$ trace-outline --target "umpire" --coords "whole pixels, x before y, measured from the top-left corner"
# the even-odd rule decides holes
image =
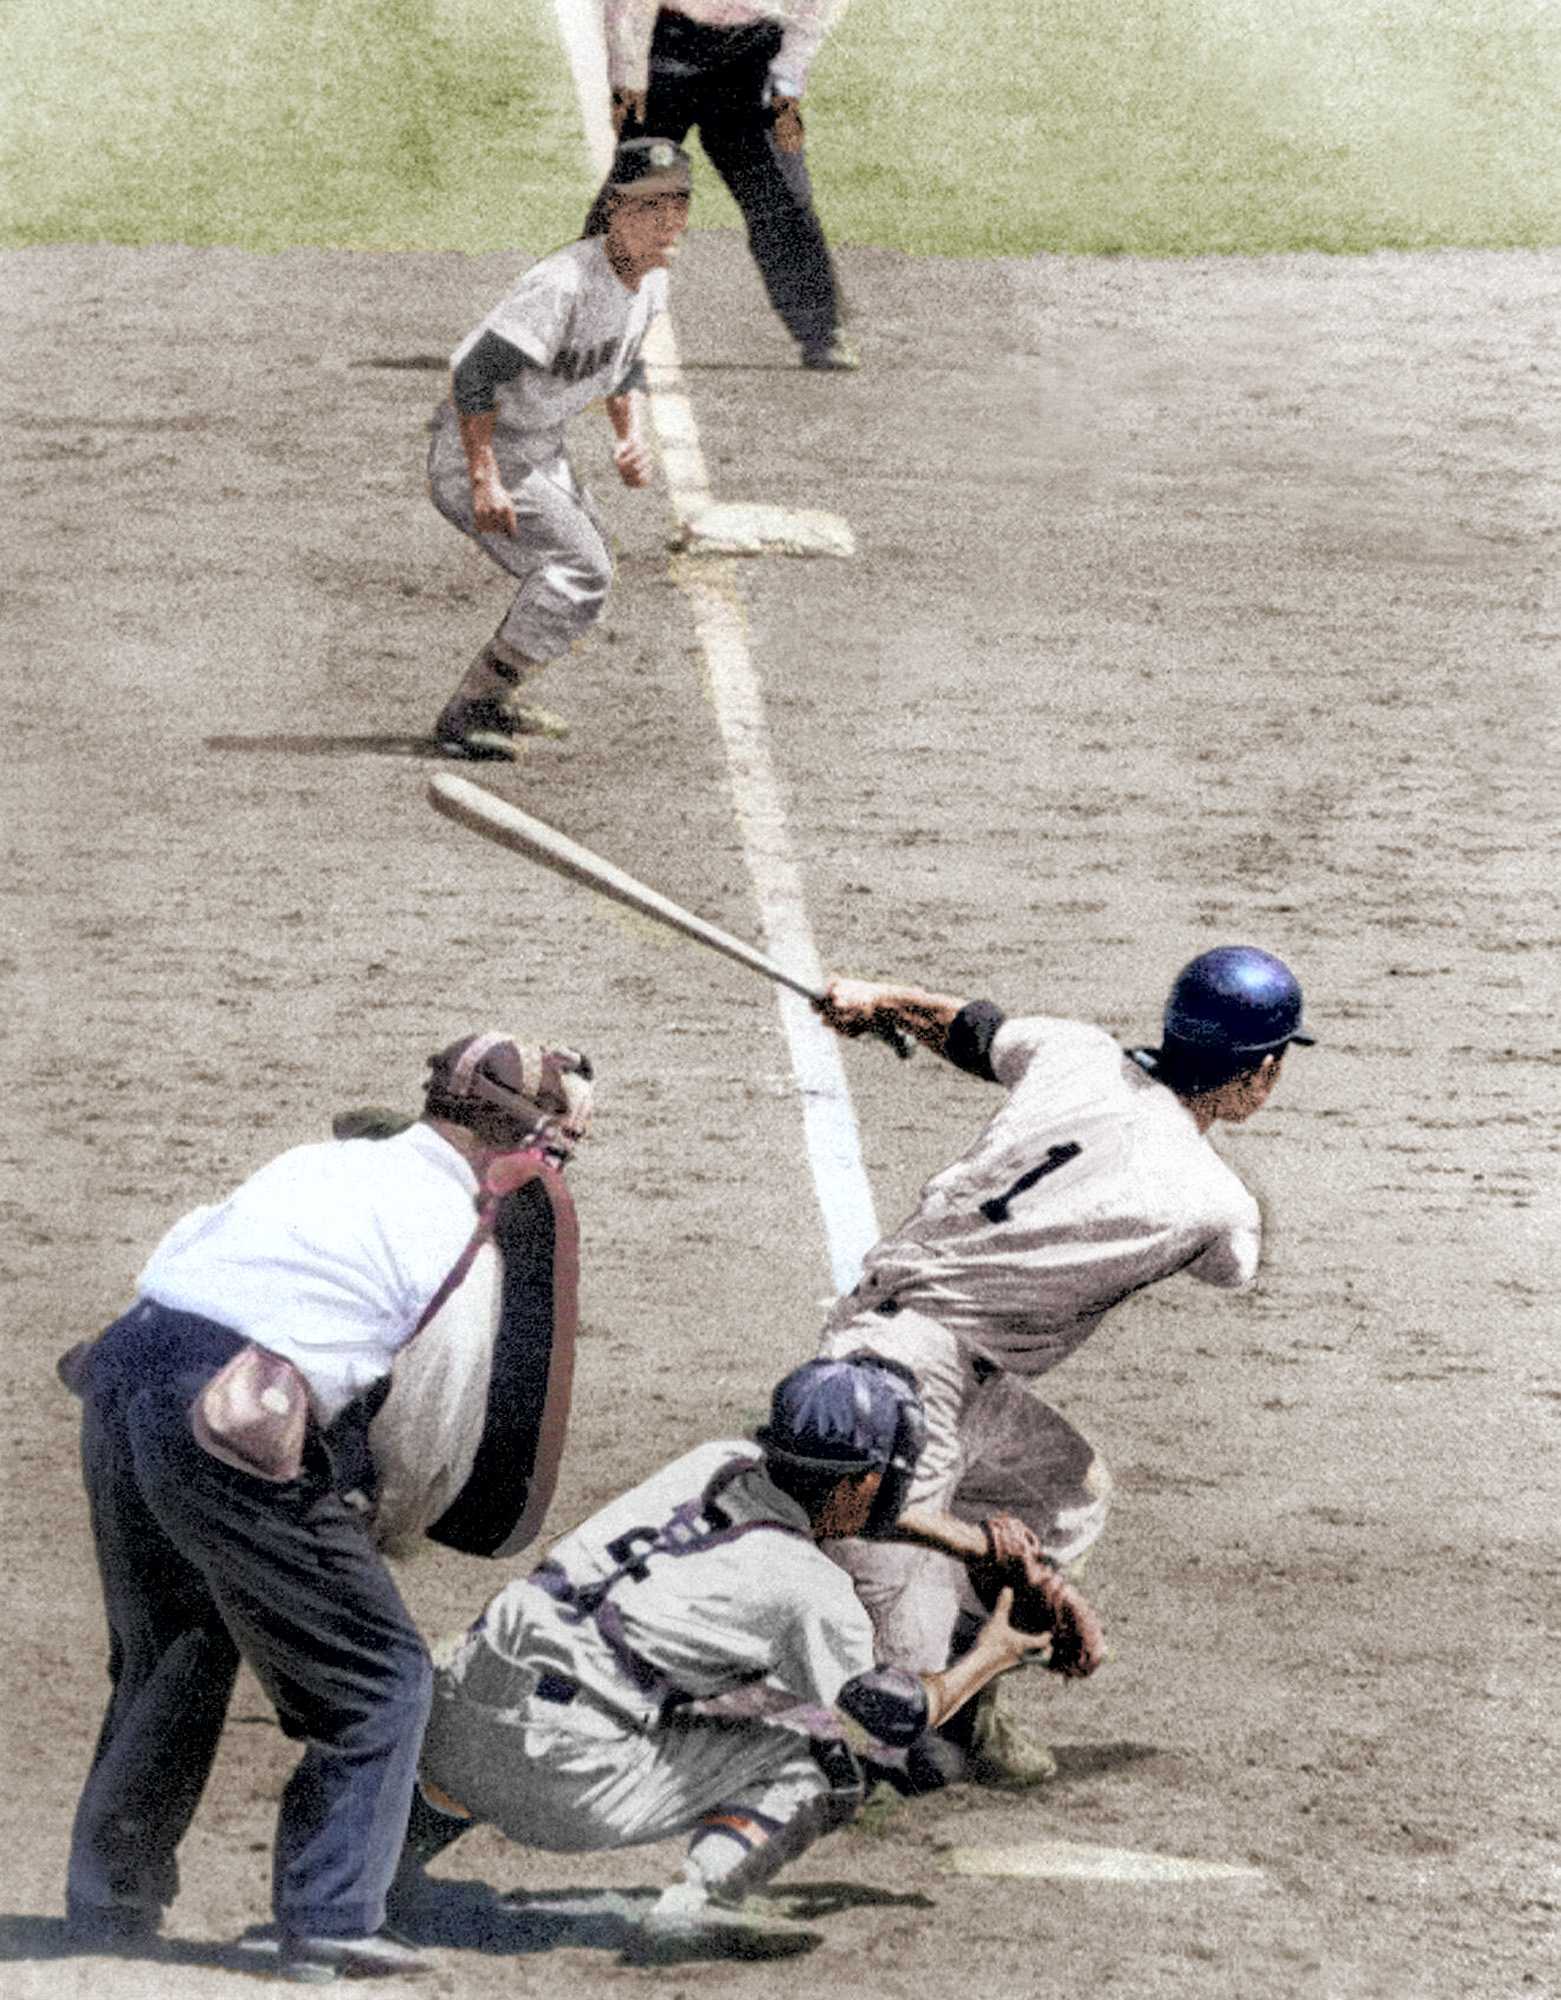
[[[589,1116],[588,1065],[570,1050],[543,1050],[491,1033],[461,1041],[432,1059],[423,1116],[398,1136],[297,1147],[258,1171],[222,1204],[195,1210],[164,1237],[141,1276],[138,1302],[91,1347],[68,1355],[61,1374],[83,1394],[83,1465],[110,1634],[111,1699],[74,1825],[67,1891],[67,1925],[78,1949],[150,1949],[179,1884],[175,1856],[210,1773],[240,1658],[252,1667],[287,1733],[307,1747],[281,1798],[272,1881],[283,1977],[304,1981],[422,1971],[426,1962],[380,1930],[410,1801],[433,1679],[427,1652],[374,1545],[360,1488],[370,1484],[366,1431],[396,1355],[458,1282],[487,1229],[484,1181],[506,1155],[555,1144],[566,1152]],[[256,1353],[283,1402],[296,1392],[301,1449],[270,1460],[213,1422],[213,1382],[235,1380]]]
[[[806,164],[800,103],[812,62],[848,0],[681,0],[658,8],[657,0],[606,0],[605,17],[614,129],[624,138],[640,132],[681,142],[696,125],[705,151],[744,215],[750,247],[772,305],[799,346],[803,367],[825,371],[851,370],[858,365],[856,351],[842,329],[843,309],[836,273],[814,205]]]

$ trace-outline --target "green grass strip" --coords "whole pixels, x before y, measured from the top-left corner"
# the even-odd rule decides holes
[[[809,156],[827,225],[835,239],[949,254],[1250,252],[1561,244],[1561,0],[971,0],[855,0],[819,62],[808,100]],[[574,235],[593,180],[548,0],[0,0],[0,244],[93,240],[227,244],[265,251],[305,244],[544,250]],[[736,223],[736,209],[705,171],[696,210],[701,227]]]

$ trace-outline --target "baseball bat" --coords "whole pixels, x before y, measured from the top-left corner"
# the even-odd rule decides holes
[[[440,773],[429,780],[428,801],[438,813],[477,833],[642,914],[810,1000],[824,999],[825,993],[753,947],[680,906],[572,839],[466,779]],[[915,1040],[895,1029],[871,1031],[890,1043],[903,1059],[914,1053]]]

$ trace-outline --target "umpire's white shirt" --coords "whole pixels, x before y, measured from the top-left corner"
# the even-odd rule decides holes
[[[1126,1296],[1181,1269],[1214,1286],[1244,1290],[1256,1275],[1262,1227],[1258,1205],[1170,1090],[1152,1080],[1106,1032],[1089,1024],[1050,1018],[1005,1019],[991,1046],[992,1068],[1009,1097],[967,1155],[926,1184],[914,1215],[869,1251],[857,1293],[840,1302],[830,1320],[835,1327],[889,1296],[938,1320],[1003,1366],[1028,1377],[1049,1371],[1089,1337],[1106,1311]],[[990,1220],[980,1205],[1010,1196],[1004,1220]],[[1015,1186],[1059,1154],[1067,1157],[1021,1189]]]
[[[427,1124],[419,1123],[388,1140],[331,1141],[292,1149],[261,1169],[223,1203],[197,1209],[177,1223],[155,1250],[139,1279],[140,1294],[222,1324],[293,1363],[305,1378],[317,1417],[327,1424],[355,1397],[384,1375],[473,1233],[478,1182],[466,1160]]]

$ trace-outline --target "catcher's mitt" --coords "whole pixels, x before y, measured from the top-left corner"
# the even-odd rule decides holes
[[[1050,1563],[1032,1531],[1014,1516],[996,1515],[980,1523],[988,1542],[986,1555],[967,1559],[967,1572],[980,1602],[990,1611],[1006,1587],[1015,1593],[1008,1620],[1017,1632],[1051,1634],[1050,1669],[1069,1677],[1086,1677],[1095,1671],[1105,1657],[1104,1639],[1097,1616],[1078,1590]]]

